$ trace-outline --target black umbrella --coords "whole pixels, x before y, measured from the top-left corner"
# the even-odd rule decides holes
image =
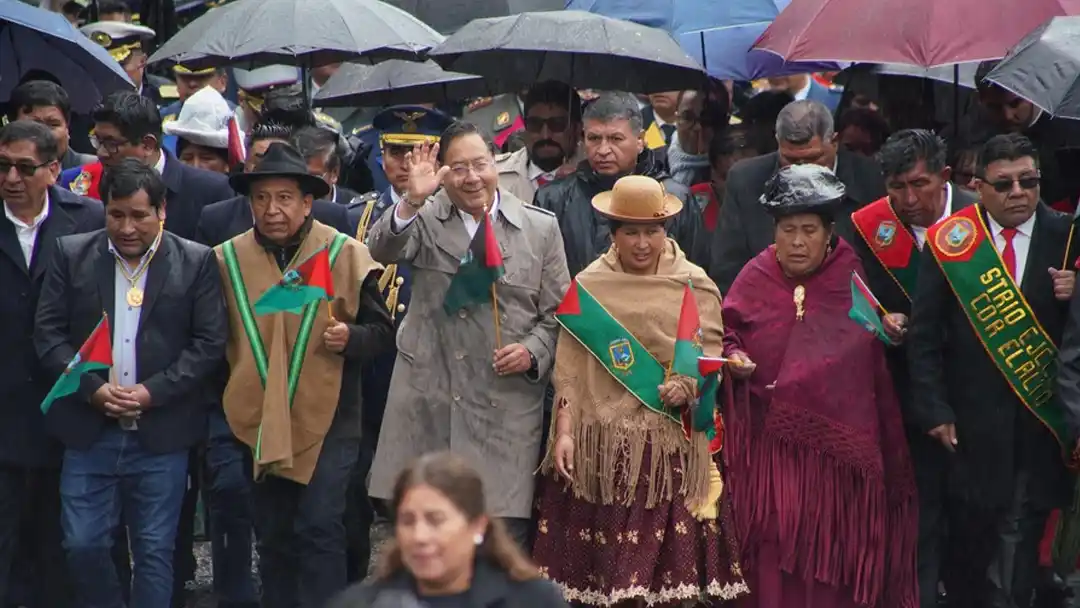
[[[313,105],[324,107],[373,107],[402,104],[440,103],[485,96],[492,94],[483,78],[472,75],[445,71],[433,61],[417,62],[398,60],[389,60],[373,66],[352,64],[345,64],[320,88],[313,101]]]
[[[238,0],[209,11],[185,27],[153,54],[149,62],[182,62],[191,69],[229,65],[248,69],[273,64],[285,64],[309,67],[362,58],[372,61],[394,58],[413,58],[442,41],[442,36],[421,21],[401,9],[376,0]]]
[[[706,78],[701,66],[688,56],[666,31],[582,11],[528,12],[503,18],[478,19],[464,26],[428,54],[445,69],[482,76],[492,90],[502,92],[516,91],[541,81],[552,80],[564,82],[573,87],[646,93],[687,89],[704,86]]]
[[[1063,17],[1054,17],[1030,33],[1014,47],[986,79],[1030,101],[1045,111],[1055,116],[1080,120],[1080,16]]]
[[[453,33],[472,20],[480,18],[500,17],[525,12],[560,10],[566,5],[565,0],[385,0],[389,3],[404,9],[442,33],[448,35]]]

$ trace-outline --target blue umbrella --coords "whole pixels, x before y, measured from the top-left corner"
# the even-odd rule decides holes
[[[715,78],[749,81],[764,77],[839,69],[835,63],[789,63],[772,54],[752,49],[753,44],[790,0],[567,0],[567,9],[577,9],[631,21],[669,31],[687,53],[705,67],[710,76]]]
[[[70,95],[73,110],[79,113],[87,113],[107,95],[119,89],[131,90],[134,86],[120,65],[99,45],[93,42],[71,25],[63,15],[26,4],[18,0],[0,0],[0,101],[6,101],[23,76],[33,70],[40,70],[55,76]]]

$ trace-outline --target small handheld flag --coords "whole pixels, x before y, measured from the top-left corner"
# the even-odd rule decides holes
[[[479,228],[471,241],[465,256],[452,280],[444,298],[443,309],[449,315],[461,308],[485,301],[492,297],[491,286],[505,274],[503,258],[494,231],[489,213],[484,213]]]
[[[324,300],[333,300],[334,290],[328,251],[325,245],[298,265],[286,271],[279,282],[268,289],[254,304],[254,311],[258,316],[282,312],[301,313],[307,304]]]
[[[693,412],[692,426],[695,431],[706,431],[714,427],[714,418],[723,365],[727,362],[727,359],[715,357],[698,357],[697,362],[697,371],[703,379],[700,385],[698,403]]]
[[[697,360],[703,353],[703,336],[697,302],[694,295],[692,282],[688,281],[684,289],[679,319],[676,331],[676,339],[671,371],[676,374],[698,378],[697,365]]]
[[[111,333],[107,315],[103,317],[63,372],[40,405],[43,414],[47,413],[56,400],[74,393],[79,389],[81,378],[85,373],[111,368],[113,363],[112,358]]]
[[[882,321],[882,317],[886,312],[876,297],[858,274],[853,271],[851,282],[852,305],[848,316],[889,346],[895,344],[886,333]]]

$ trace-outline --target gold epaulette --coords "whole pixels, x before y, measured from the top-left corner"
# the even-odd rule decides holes
[[[389,264],[386,268],[379,280],[378,285],[380,293],[385,293],[385,300],[387,308],[393,317],[396,313],[404,312],[404,305],[398,303],[399,299],[399,291],[404,282],[404,277],[398,276],[396,264]]]

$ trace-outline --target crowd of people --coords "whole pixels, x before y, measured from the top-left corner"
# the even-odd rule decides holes
[[[103,0],[83,32],[119,61],[137,88],[109,94],[89,116],[72,112],[72,91],[47,72],[29,72],[11,92],[0,133],[0,310],[8,363],[0,381],[8,405],[0,411],[0,603],[22,608],[184,607],[198,511],[205,509],[218,607],[651,606],[735,605],[747,608],[1027,608],[1064,605],[1077,554],[1062,539],[1075,529],[1073,459],[1080,455],[1080,301],[1075,292],[1080,245],[1072,215],[1080,195],[1072,126],[984,79],[994,63],[979,66],[970,111],[942,120],[925,82],[913,77],[842,89],[816,73],[642,95],[616,91],[579,91],[550,80],[495,99],[349,109],[333,117],[311,108],[311,96],[338,68],[171,69],[171,81],[148,73],[144,45],[156,33],[132,22],[128,6]],[[723,366],[718,390],[680,359],[687,344]],[[371,529],[380,517],[393,523],[390,546],[373,552]],[[73,393],[57,396],[54,385],[90,364]],[[855,316],[860,301],[874,309],[870,319]],[[296,301],[314,286],[326,297]]]

